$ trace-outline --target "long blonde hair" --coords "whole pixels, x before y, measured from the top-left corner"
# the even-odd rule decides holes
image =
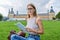
[[[35,11],[34,10],[33,16],[37,16],[36,9],[34,5],[32,4],[28,4],[27,7],[30,6],[32,6],[33,7]],[[27,18],[30,18],[30,16],[31,15],[27,14]]]

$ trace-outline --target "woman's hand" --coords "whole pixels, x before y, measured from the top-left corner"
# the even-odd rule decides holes
[[[26,34],[22,31],[21,31],[17,33],[19,36],[25,37]]]
[[[22,31],[20,31],[16,34],[20,35]]]
[[[34,32],[34,30],[30,28],[26,27],[26,30],[29,32]]]

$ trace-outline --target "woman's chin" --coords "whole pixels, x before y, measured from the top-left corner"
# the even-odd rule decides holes
[[[29,15],[33,15],[33,13],[29,13]]]

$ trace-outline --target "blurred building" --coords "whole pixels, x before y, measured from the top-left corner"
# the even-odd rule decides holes
[[[47,13],[38,13],[38,16],[43,20],[51,20],[55,17],[55,13],[53,9],[53,6],[51,6],[50,10],[47,11]],[[19,14],[19,12],[17,10],[15,15],[14,11],[12,7],[11,10],[9,8],[8,17],[9,18],[24,18],[28,15],[26,14]]]

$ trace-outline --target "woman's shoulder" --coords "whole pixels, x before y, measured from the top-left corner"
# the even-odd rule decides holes
[[[40,19],[42,18],[38,17],[36,18],[36,22],[38,22],[42,20]]]
[[[37,17],[36,20],[41,20],[41,18],[39,17]]]
[[[40,17],[38,17],[37,16],[36,23],[40,22],[41,24],[42,21]]]

